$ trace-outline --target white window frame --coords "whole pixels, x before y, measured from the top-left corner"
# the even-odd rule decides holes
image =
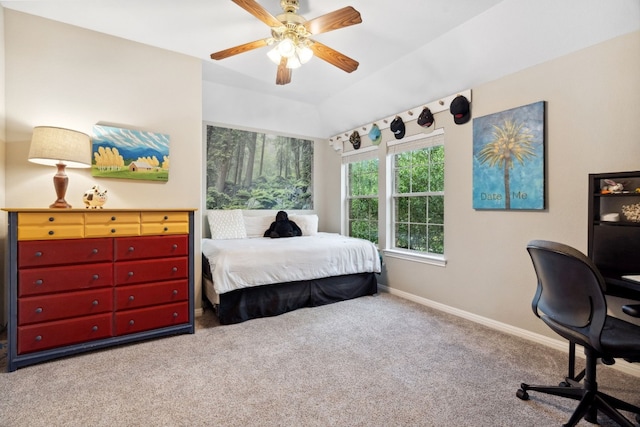
[[[349,214],[349,182],[348,165],[351,163],[355,163],[360,161],[378,159],[378,205],[380,206],[380,184],[381,180],[380,173],[379,146],[371,146],[362,149],[346,152],[342,154],[342,187],[343,195],[342,200],[344,201],[343,206],[342,234],[349,235],[349,223],[350,219]],[[381,235],[380,226],[378,221],[378,246],[380,245]],[[380,212],[378,212],[378,218],[380,218]]]

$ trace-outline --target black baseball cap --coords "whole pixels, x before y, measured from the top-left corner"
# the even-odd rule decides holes
[[[469,102],[466,97],[462,95],[458,95],[453,100],[450,105],[450,112],[454,117],[454,122],[459,125],[463,124],[468,122],[471,116],[470,111],[470,106]]]
[[[405,125],[401,117],[400,116],[396,116],[390,125],[390,129],[393,133],[396,139],[401,139],[405,136],[405,132],[406,130]]]

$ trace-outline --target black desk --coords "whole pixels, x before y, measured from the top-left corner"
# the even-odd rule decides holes
[[[627,279],[623,279],[621,274],[608,271],[600,269],[607,285],[606,294],[608,295],[639,301],[640,303],[640,282]]]

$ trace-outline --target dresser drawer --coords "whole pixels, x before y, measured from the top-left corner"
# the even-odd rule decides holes
[[[120,262],[115,263],[114,270],[114,280],[116,286],[127,285],[148,282],[153,282],[167,280],[184,279],[188,277],[188,257],[176,257],[174,258],[168,258],[148,260]]]
[[[85,213],[85,237],[103,237],[126,236],[134,236],[140,234],[140,214],[136,212],[95,212]]]
[[[22,213],[18,214],[18,240],[41,240],[79,238],[84,238],[84,213],[63,213],[53,212],[51,213]]]
[[[112,260],[113,252],[113,239],[71,239],[66,241],[24,241],[18,242],[18,268],[46,266],[85,263],[93,263]]]
[[[163,224],[155,223],[141,224],[141,235],[160,235],[183,234],[188,234],[189,230],[189,222],[183,223],[167,223]]]
[[[188,223],[189,219],[189,215],[188,212],[152,212],[144,211],[140,213],[141,217],[141,223],[179,223],[181,222]]]
[[[153,329],[181,324],[189,322],[188,301],[170,304],[120,312],[115,313],[116,321],[116,334],[121,335]]]
[[[105,288],[94,290],[61,293],[43,296],[25,297],[18,300],[18,325],[21,326],[34,323],[95,314],[113,311],[113,288]]]
[[[27,326],[22,326],[17,328],[17,352],[20,354],[37,351],[88,341],[106,338],[113,336],[112,317],[111,313],[110,313],[65,320],[49,322]]]
[[[119,311],[136,308],[187,300],[188,298],[188,281],[185,279],[175,281],[163,282],[155,284],[149,284],[126,286],[116,288],[116,305],[115,309]]]
[[[189,216],[187,212],[141,212],[141,235],[159,235],[182,234],[189,234]]]
[[[102,263],[98,264],[87,264],[61,267],[43,268],[30,268],[18,270],[18,296],[23,297],[65,291],[71,291],[107,287],[113,286],[113,269],[111,263]]]
[[[180,235],[176,236],[154,236],[127,238],[119,238],[115,240],[115,259],[116,261],[177,256],[185,256],[188,254],[189,244],[187,235]]]

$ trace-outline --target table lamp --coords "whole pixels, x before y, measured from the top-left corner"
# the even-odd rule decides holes
[[[68,178],[65,172],[65,168],[86,168],[91,167],[91,140],[89,136],[77,131],[55,127],[42,126],[34,128],[29,153],[28,160],[34,163],[57,167],[57,172],[53,178],[57,199],[49,208],[71,208],[72,206],[66,202],[65,197],[68,184]]]

